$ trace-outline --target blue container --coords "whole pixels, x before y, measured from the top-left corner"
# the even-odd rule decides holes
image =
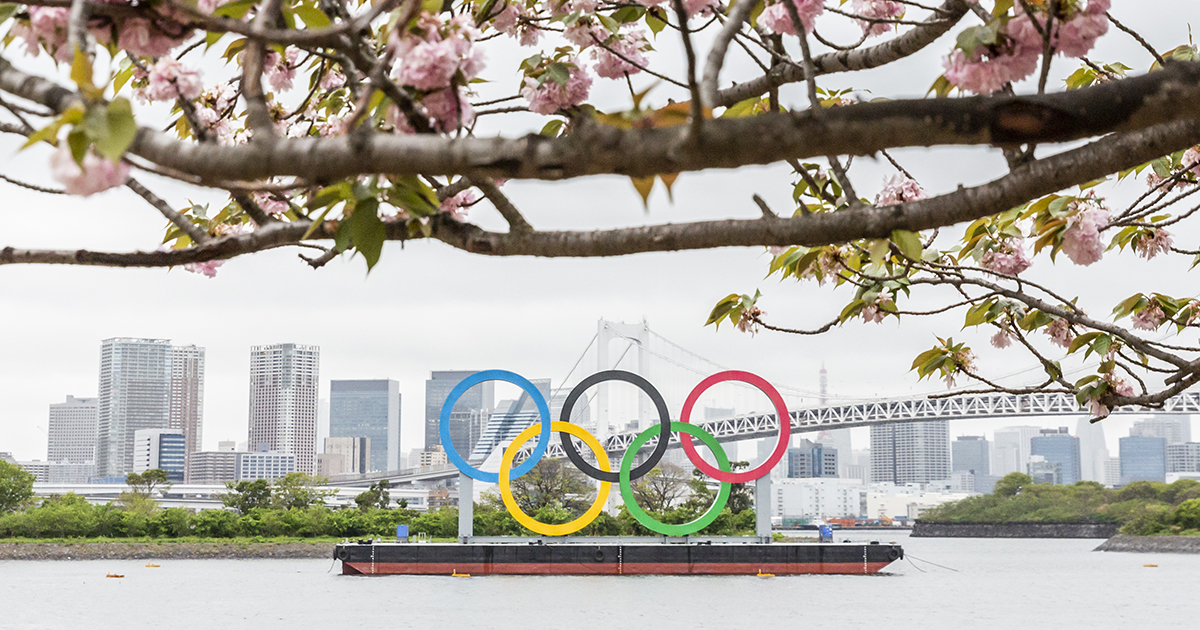
[[[819,525],[819,536],[821,540],[827,540],[832,539],[832,527],[829,525]]]
[[[406,540],[408,536],[408,525],[397,525],[396,532],[396,538],[399,540]]]

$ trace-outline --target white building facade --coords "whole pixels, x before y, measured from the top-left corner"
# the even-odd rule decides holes
[[[251,347],[249,418],[249,451],[269,451],[293,456],[295,460],[295,471],[311,474],[316,473],[316,436],[319,372],[319,347],[287,343]]]

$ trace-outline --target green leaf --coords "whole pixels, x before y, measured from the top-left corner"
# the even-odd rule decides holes
[[[214,9],[212,13],[214,16],[227,17],[239,20],[247,14],[251,8],[257,4],[259,0],[233,0]]]
[[[904,255],[913,260],[921,261],[921,255],[923,247],[922,242],[918,234],[905,230],[894,230],[891,234],[891,241],[896,244]]]
[[[646,11],[645,7],[635,6],[626,6],[610,14],[612,19],[620,23],[629,23],[638,21],[642,18]]]
[[[86,133],[79,127],[73,129],[68,133],[67,142],[73,158],[77,164],[81,164],[90,144],[89,140]]]
[[[115,162],[121,158],[136,137],[137,127],[129,101],[121,96],[110,102],[106,109],[106,128],[107,132],[104,138],[93,138],[97,152],[103,156]]]
[[[1075,338],[1068,349],[1068,354],[1072,354],[1082,347],[1101,335],[1104,334],[1099,332],[1090,332],[1079,335]]]
[[[325,13],[317,8],[312,6],[301,5],[294,8],[294,12],[302,19],[307,28],[323,28],[331,26],[331,21]]]
[[[944,75],[938,77],[926,92],[926,95],[933,93],[938,98],[943,98],[949,95],[953,88],[954,87]]]
[[[352,244],[357,251],[362,254],[367,264],[368,272],[373,268],[380,258],[383,244],[386,239],[386,229],[378,214],[378,201],[372,197],[359,201],[352,214],[339,225],[338,232],[339,242],[344,229],[348,240],[348,244]]]
[[[560,133],[566,121],[559,119],[553,119],[546,124],[539,133],[539,135],[547,137],[557,137]]]
[[[665,10],[660,7],[653,7],[646,11],[645,20],[647,25],[655,36],[659,33],[667,26],[667,15]]]
[[[12,3],[2,3],[0,6],[0,24],[13,16],[17,12],[20,7],[20,5]]]
[[[561,86],[565,87],[570,77],[570,70],[566,65],[560,62],[553,62],[547,65],[545,76]]]

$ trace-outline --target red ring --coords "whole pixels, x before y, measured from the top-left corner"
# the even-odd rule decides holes
[[[785,454],[789,444],[790,432],[790,415],[784,401],[779,393],[769,382],[754,374],[743,371],[730,370],[714,374],[701,381],[690,393],[683,406],[680,421],[688,424],[693,407],[702,393],[715,384],[728,381],[737,381],[749,383],[767,395],[775,407],[780,423],[779,440],[774,450],[765,462],[753,469],[741,472],[726,472],[710,465],[702,459],[692,441],[691,434],[681,433],[681,444],[689,459],[696,467],[710,477],[720,482],[743,483],[758,479],[768,474],[775,467]]]

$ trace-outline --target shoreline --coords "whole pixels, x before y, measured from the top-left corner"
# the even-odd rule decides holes
[[[1200,554],[1200,536],[1146,536],[1116,535],[1098,546],[1094,551],[1143,553],[1175,553]]]
[[[333,544],[325,541],[315,542],[252,542],[238,541],[182,542],[159,541],[151,542],[85,542],[71,543],[49,542],[0,542],[0,561],[9,560],[106,560],[129,559],[143,560],[166,559],[174,560],[187,559],[296,559],[333,558]]]
[[[918,520],[910,537],[916,538],[931,537],[967,538],[1110,538],[1118,534],[1120,525],[1116,523],[1068,522],[1021,522],[999,523],[930,522]]]

